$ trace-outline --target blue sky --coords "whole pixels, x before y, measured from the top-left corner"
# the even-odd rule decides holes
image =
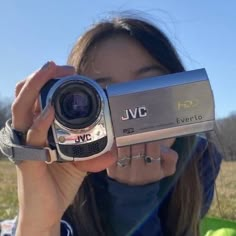
[[[93,23],[117,12],[128,11],[139,13],[139,15],[150,19],[163,29],[167,34],[177,49],[185,65],[188,70],[200,68],[206,68],[214,92],[216,109],[216,117],[221,118],[226,116],[236,110],[236,31],[235,23],[236,21],[236,1],[232,0],[222,1],[200,0],[196,1],[182,0],[118,0],[114,1],[108,0],[93,1],[71,0],[32,1],[28,0],[9,0],[0,2],[0,51],[1,55],[0,60],[0,98],[12,99],[14,91],[15,84],[49,60],[53,60],[59,64],[65,64],[69,52],[76,39]]]

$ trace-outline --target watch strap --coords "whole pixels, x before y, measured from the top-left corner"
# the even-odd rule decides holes
[[[53,150],[48,147],[46,147],[42,148],[25,145],[24,144],[23,136],[22,138],[19,134],[20,132],[15,130],[11,128],[11,119],[8,119],[4,127],[0,130],[0,151],[3,156],[8,158],[11,161],[16,164],[18,164],[22,161],[27,160],[44,161],[48,163],[49,163],[53,162],[57,160],[57,154],[56,150]]]

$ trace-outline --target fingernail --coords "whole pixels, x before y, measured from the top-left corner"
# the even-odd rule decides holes
[[[161,153],[168,153],[169,152],[169,148],[165,146],[161,146],[160,150],[161,148]]]
[[[70,70],[74,70],[76,69],[72,66],[68,65],[64,65],[63,68],[66,69]]]
[[[48,62],[44,64],[41,68],[41,70],[46,70],[50,67],[51,63],[49,60]]]

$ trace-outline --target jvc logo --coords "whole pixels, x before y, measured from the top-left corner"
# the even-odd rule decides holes
[[[125,109],[124,113],[125,114],[121,117],[122,121],[134,119],[146,117],[147,115],[147,110],[145,106],[141,106],[143,107],[137,107],[133,109]]]
[[[81,143],[85,142],[90,141],[92,140],[91,135],[92,134],[83,134],[85,135],[81,135],[77,136],[77,140],[76,138],[75,140],[76,143]]]

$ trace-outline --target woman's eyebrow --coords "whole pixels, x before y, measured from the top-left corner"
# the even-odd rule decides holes
[[[168,73],[168,71],[164,66],[157,64],[152,64],[154,65],[150,65],[142,67],[141,68],[134,72],[135,76],[136,77],[148,72],[153,71],[159,71],[163,73],[164,75],[164,73]],[[103,83],[111,83],[112,81],[112,77],[101,77],[93,79],[98,83],[102,84]]]
[[[157,70],[162,72],[163,73],[168,73],[168,71],[164,66],[157,64],[153,64],[155,65],[151,65],[145,66],[141,68],[136,71],[135,70],[135,75],[138,76],[139,76],[145,73],[152,71],[157,71]]]

